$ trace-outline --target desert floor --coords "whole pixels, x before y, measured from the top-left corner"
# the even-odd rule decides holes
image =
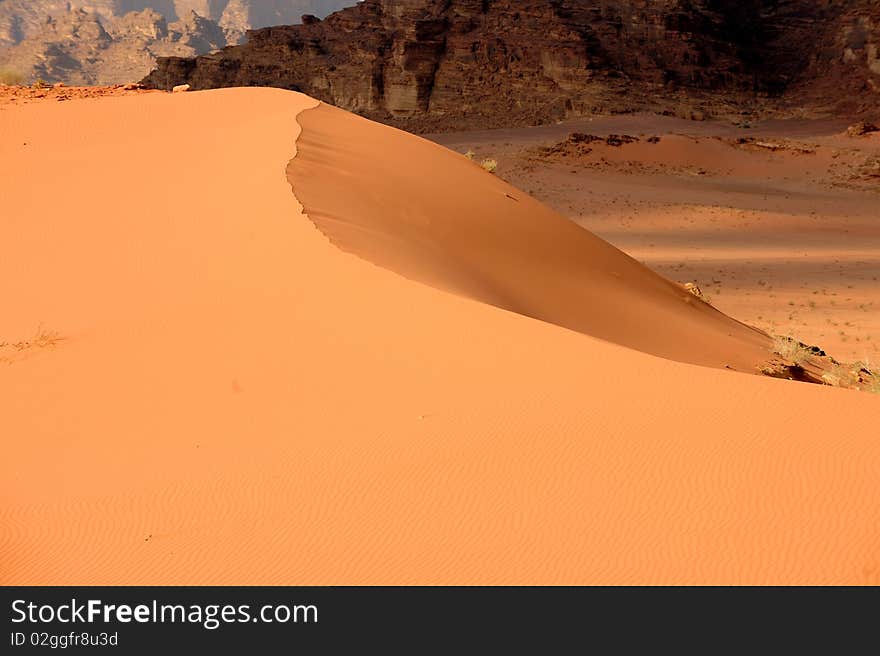
[[[500,176],[674,281],[696,283],[713,305],[728,314],[775,335],[790,336],[821,347],[840,360],[880,363],[880,132],[858,137],[846,136],[847,121],[770,121],[745,128],[710,122],[696,122],[651,115],[636,115],[577,120],[538,128],[435,135],[431,138],[462,153],[471,150],[477,159],[495,158]],[[601,141],[580,146],[565,143],[571,133],[635,136],[640,141],[613,147]]]
[[[718,311],[507,183],[447,148],[337,110],[300,94],[270,89],[232,89],[180,94],[130,92],[59,102],[46,98],[0,106],[0,299],[0,499],[0,584],[880,584],[879,396],[755,375],[771,348],[770,337]],[[614,203],[611,184],[640,179],[610,165],[577,210],[626,238],[653,229],[685,252],[714,234],[658,206],[639,233],[621,231],[647,200]],[[561,174],[586,187],[587,172],[567,163],[546,173],[557,190]],[[867,215],[850,208],[847,225],[868,235],[859,248],[872,251]],[[740,233],[733,253],[783,248]],[[506,159],[498,146],[503,175],[531,175],[528,160]],[[865,204],[866,192],[835,188],[820,192]],[[721,184],[722,175],[682,175],[680,181]],[[826,245],[818,229],[802,238]],[[689,192],[710,205],[706,190]]]

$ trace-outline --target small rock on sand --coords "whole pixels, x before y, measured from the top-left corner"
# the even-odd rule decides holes
[[[188,92],[191,88],[192,87],[188,84],[181,84],[183,85],[178,85],[173,87],[172,89],[172,93],[179,93]]]

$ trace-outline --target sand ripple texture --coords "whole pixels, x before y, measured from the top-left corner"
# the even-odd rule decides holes
[[[377,146],[375,128],[296,93],[266,89],[234,89],[186,94],[149,94],[7,108],[0,123],[0,174],[5,208],[0,223],[0,341],[30,340],[39,325],[64,339],[14,362],[0,363],[0,583],[9,584],[274,584],[880,583],[879,401],[870,395],[774,380],[676,361],[674,335],[690,339],[702,359],[728,346],[740,356],[754,346],[739,334],[720,340],[728,320],[678,302],[669,287],[589,236],[567,236],[578,248],[595,247],[594,269],[611,262],[615,269],[571,303],[576,306],[609,290],[643,302],[643,330],[662,333],[658,344],[642,343],[631,323],[570,326],[551,313],[577,277],[571,254],[554,259],[556,218],[477,168],[398,134]],[[418,256],[440,246],[451,197],[475,203],[477,215],[508,202],[516,240],[528,236],[537,247],[527,258],[537,286],[554,274],[549,259],[566,270],[549,306],[520,286],[503,254],[437,253],[418,270]],[[323,217],[304,216],[300,202],[378,235],[374,256],[356,251],[374,242],[324,235]],[[399,243],[403,264],[386,261],[389,214],[417,217]],[[442,198],[413,196],[411,171],[455,183]],[[366,168],[384,172],[402,147],[410,165],[371,191],[360,178]],[[364,159],[360,168],[319,169],[354,148]],[[329,149],[289,167],[300,128],[302,145]],[[315,184],[328,174],[338,198],[324,203]],[[412,246],[420,225],[432,236],[419,251]]]

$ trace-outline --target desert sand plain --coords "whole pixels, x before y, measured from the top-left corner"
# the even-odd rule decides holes
[[[0,583],[13,584],[880,584],[878,395],[761,376],[760,368],[775,356],[769,326],[807,338],[824,327],[818,313],[856,324],[850,341],[814,340],[826,346],[872,345],[877,313],[854,308],[875,301],[877,232],[871,226],[869,191],[803,183],[805,155],[767,163],[760,182],[744,183],[756,155],[713,140],[661,135],[660,143],[610,146],[597,167],[525,153],[532,145],[466,135],[467,147],[499,158],[499,175],[518,182],[522,192],[452,150],[343,112],[297,93],[266,89],[233,89],[183,94],[124,92],[122,97],[18,100],[0,105],[0,180],[3,186],[0,273],[0,428],[4,451],[0,472]],[[811,295],[823,304],[784,325],[779,312]],[[698,281],[717,309],[642,265],[640,259],[671,279]],[[635,260],[566,219],[567,215],[629,252]],[[630,146],[644,160],[639,167],[621,163]],[[844,138],[832,135],[812,139],[830,149]],[[757,275],[773,289],[752,289]]]
[[[696,284],[715,307],[772,335],[790,336],[847,361],[880,363],[880,131],[847,135],[852,121],[798,119],[759,121],[737,126],[715,121],[688,121],[652,114],[578,119],[552,126],[429,136],[461,152],[472,151],[475,157],[496,159],[500,176],[672,280]],[[639,139],[630,143],[570,143],[571,134],[605,137],[616,135]]]

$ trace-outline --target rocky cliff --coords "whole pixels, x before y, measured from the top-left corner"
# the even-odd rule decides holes
[[[159,56],[191,57],[241,42],[248,29],[274,24],[299,22],[303,14],[325,15],[331,11],[353,4],[356,0],[0,0],[0,80],[13,79],[28,82],[41,78],[47,81],[74,84],[112,84],[140,79],[153,69]]]
[[[158,56],[193,56],[226,46],[225,34],[217,24],[193,13],[183,19],[169,24],[161,14],[150,9],[101,20],[98,15],[79,9],[48,18],[38,31],[14,46],[0,49],[0,68],[14,71],[25,82],[39,79],[49,82],[61,82],[78,85],[113,84],[137,80],[153,67]]]
[[[163,16],[169,23],[187,19],[192,12],[221,25],[226,33],[226,42],[237,43],[247,30],[273,25],[299,23],[301,15],[308,14],[324,16],[341,8],[355,4],[355,0],[0,0],[0,48],[15,45],[28,38],[38,34],[49,17],[60,18],[72,11],[82,9],[104,20],[147,9],[154,10]]]
[[[598,110],[623,111],[642,108],[693,116],[781,111],[869,111],[879,99],[880,3],[870,0],[368,0],[322,20],[309,19],[302,25],[251,31],[247,44],[198,58],[164,58],[145,82],[161,89],[185,82],[197,89],[233,85],[268,85],[296,89],[363,114],[424,129],[537,123]]]

